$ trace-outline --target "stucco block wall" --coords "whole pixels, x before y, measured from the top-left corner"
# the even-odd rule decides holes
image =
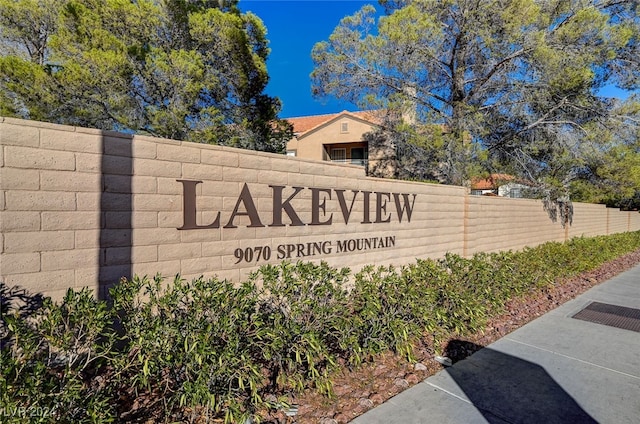
[[[99,236],[102,225],[99,198],[97,194],[101,192],[101,181],[100,166],[103,136],[94,130],[74,128],[20,120],[4,119],[0,125],[0,143],[4,160],[0,174],[0,183],[3,198],[0,221],[2,230],[2,257],[0,261],[0,274],[3,281],[10,285],[19,285],[31,291],[59,295],[69,287],[91,286],[98,289],[97,282],[85,277],[98,269],[100,261]]]
[[[464,188],[366,177],[361,167],[227,148],[0,117],[0,279],[8,285],[60,298],[69,287],[91,287],[102,296],[123,276],[162,274],[171,278],[178,273],[186,278],[217,276],[239,282],[263,264],[291,260],[325,260],[334,266],[346,266],[356,270],[365,265],[403,265],[424,257],[439,258],[450,252],[468,256],[476,252],[515,249],[580,235],[587,236],[640,229],[640,214],[590,205],[574,204],[573,225],[566,230],[551,220],[538,201],[469,196]],[[194,184],[194,228],[183,228],[188,220],[185,202],[188,184]]]
[[[607,209],[608,217],[608,233],[617,233],[622,232],[629,231],[629,220],[628,213],[619,211],[619,209],[609,208]]]
[[[627,212],[629,219],[629,231],[636,231],[636,229],[640,229],[640,214],[636,211],[630,212],[632,211],[628,212]]]
[[[533,246],[549,241],[563,241],[566,237],[560,224],[552,222],[539,201],[527,199],[517,199],[488,196],[468,196],[468,202],[467,223],[466,227],[467,241],[465,254],[470,255],[480,252],[490,252],[504,250],[517,250],[527,246]]]
[[[583,236],[587,237],[608,234],[608,210],[605,205],[578,203],[573,203],[573,216],[571,225],[568,228],[568,237],[570,238]]]

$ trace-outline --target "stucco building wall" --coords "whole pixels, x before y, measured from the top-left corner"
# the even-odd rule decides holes
[[[362,144],[362,135],[373,130],[375,127],[372,123],[347,115],[335,119],[307,132],[300,138],[296,137],[287,143],[287,151],[296,151],[296,156],[314,160],[328,160],[325,149],[325,145],[329,144],[350,143],[355,143]],[[343,130],[343,125],[346,125],[346,131]]]

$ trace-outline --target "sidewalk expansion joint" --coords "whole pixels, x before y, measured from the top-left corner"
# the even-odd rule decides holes
[[[497,412],[487,409],[475,404],[467,399],[456,394],[450,391],[436,385],[428,381],[425,381],[428,385],[453,397],[465,403],[474,407],[475,408],[486,417],[486,414],[490,414],[498,418],[506,423],[513,424],[515,423],[511,420],[509,418],[496,413]]]
[[[598,368],[622,375],[635,379],[640,380],[640,376],[629,374],[624,372],[600,365],[558,352],[551,350],[539,347],[528,343],[505,337],[505,340],[519,344],[539,350],[559,356],[572,360]]]

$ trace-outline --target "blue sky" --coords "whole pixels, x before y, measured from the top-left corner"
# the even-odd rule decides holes
[[[268,31],[267,37],[270,42],[271,53],[268,60],[267,67],[271,79],[267,89],[268,94],[279,97],[284,105],[280,116],[284,118],[338,112],[344,110],[354,111],[358,108],[352,104],[336,100],[322,101],[314,99],[311,94],[310,74],[314,68],[311,58],[311,51],[315,43],[326,40],[343,17],[354,13],[366,4],[371,4],[379,8],[376,1],[338,0],[319,1],[315,0],[240,0],[239,5],[241,10],[254,12],[265,24]]]
[[[332,99],[324,100],[314,99],[311,94],[310,74],[313,69],[313,63],[310,56],[313,45],[317,42],[326,40],[343,17],[354,13],[366,4],[372,4],[377,10],[382,11],[377,1],[343,0],[240,0],[239,6],[242,11],[250,11],[257,15],[266,25],[268,32],[267,37],[270,42],[271,53],[267,63],[270,81],[266,91],[270,95],[279,97],[284,105],[279,116],[285,118],[339,112],[343,110],[356,111],[357,107],[353,104]],[[625,92],[610,86],[601,91],[601,95],[623,98],[627,96]]]

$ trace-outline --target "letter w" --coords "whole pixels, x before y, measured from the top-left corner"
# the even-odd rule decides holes
[[[410,222],[415,201],[417,195],[413,193],[413,198],[410,205],[409,202],[409,194],[402,193],[404,194],[393,193],[395,204],[399,222],[403,222],[402,221],[405,209],[407,214],[407,222]],[[401,205],[400,194],[403,200]]]

